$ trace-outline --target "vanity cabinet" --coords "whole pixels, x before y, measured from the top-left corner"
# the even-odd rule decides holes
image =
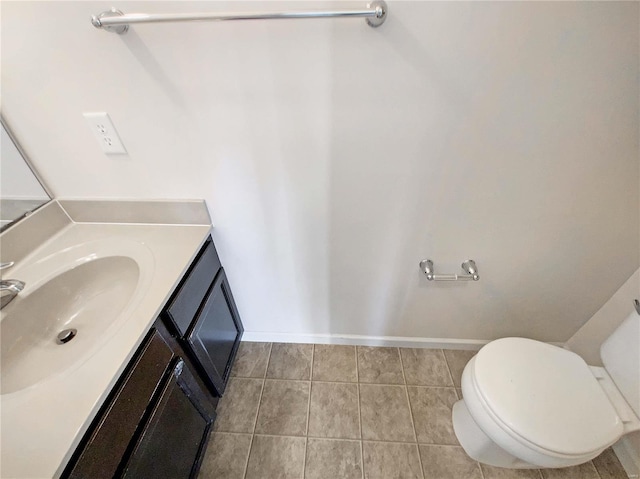
[[[215,416],[216,401],[193,373],[193,368],[162,323],[158,321],[151,330],[112,392],[72,458],[62,476],[69,478],[106,478],[119,477],[142,478],[186,478],[196,476]]]
[[[213,394],[221,397],[228,381],[230,370],[242,336],[243,328],[224,269],[219,260],[213,241],[209,237],[184,280],[170,301],[163,316],[168,327],[176,337],[199,371]]]
[[[215,416],[217,401],[224,391],[243,330],[227,279],[212,241],[209,237],[115,386],[62,474],[63,478],[81,479],[120,478],[189,478],[197,475]]]

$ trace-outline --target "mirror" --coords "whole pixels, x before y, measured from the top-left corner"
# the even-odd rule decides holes
[[[0,232],[4,230],[48,202],[51,198],[47,190],[31,166],[6,124],[4,118],[0,118],[0,122],[2,126],[0,141]]]

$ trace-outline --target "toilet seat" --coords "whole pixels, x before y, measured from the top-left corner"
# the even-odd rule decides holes
[[[463,394],[470,412],[497,444],[523,460],[545,467],[559,467],[589,460],[618,439],[623,433],[622,421],[588,366],[579,356],[571,352],[542,342],[521,338],[505,338],[488,343],[470,362],[463,376]]]

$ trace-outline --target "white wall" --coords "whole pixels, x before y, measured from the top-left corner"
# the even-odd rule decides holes
[[[373,30],[361,20],[336,20],[140,25],[122,37],[93,29],[88,17],[112,5],[127,12],[154,12],[327,7],[328,3],[160,2],[2,2],[2,110],[55,195],[62,197],[206,198],[216,226],[215,238],[247,331],[487,339],[508,335],[524,335],[550,341],[566,341],[639,267],[639,215],[638,86],[639,4],[635,2],[391,2],[388,22]],[[126,158],[103,157],[82,117],[83,111],[108,111],[130,153]],[[430,284],[418,273],[418,261],[428,257],[440,272],[457,272],[463,259],[475,258],[482,278],[478,283]]]

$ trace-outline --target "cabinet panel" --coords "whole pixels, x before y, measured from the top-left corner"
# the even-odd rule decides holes
[[[147,422],[124,470],[123,477],[135,479],[144,478],[158,478],[177,479],[194,477],[198,470],[201,451],[205,446],[214,415],[200,402],[202,394],[189,370],[183,367],[184,363],[181,359],[176,365],[165,386],[160,397]]]
[[[243,329],[231,292],[224,269],[221,269],[208,294],[204,305],[187,339],[187,343],[193,352],[195,357],[219,394],[223,393],[234,357],[242,335]]]
[[[167,315],[181,336],[185,336],[193,319],[201,305],[204,298],[221,266],[215,247],[211,239],[209,239],[198,258],[194,262],[192,269],[186,274],[184,283],[180,286],[173,299],[167,308]]]
[[[110,478],[114,476],[118,467],[155,392],[160,388],[162,379],[173,357],[172,351],[155,329],[153,328],[143,343],[120,383],[107,401],[108,406],[100,416],[87,439],[84,447],[80,447],[62,477],[79,478]]]

